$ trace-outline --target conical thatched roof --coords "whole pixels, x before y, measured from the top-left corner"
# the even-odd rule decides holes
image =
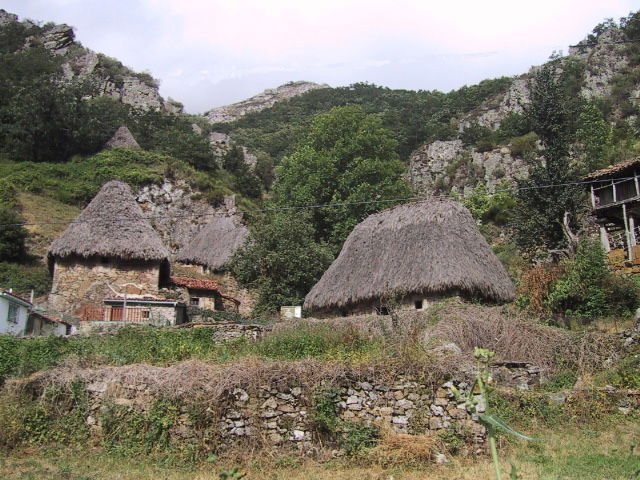
[[[127,147],[137,149],[141,148],[130,131],[126,126],[120,126],[109,141],[105,143],[104,148],[106,149],[110,149],[118,147]]]
[[[113,257],[125,259],[156,260],[168,261],[169,254],[157,233],[145,218],[128,185],[120,181],[113,180],[106,183],[73,223],[66,229],[62,236],[55,240],[50,247],[48,254],[50,261],[55,257],[63,258],[72,255],[83,257],[99,256],[104,257]]]
[[[469,211],[459,203],[448,200],[429,200],[398,206],[370,216],[354,228],[347,239],[338,257],[306,297],[304,307],[310,310],[327,310],[345,307],[397,294],[444,294],[451,291],[458,291],[463,294],[477,295],[496,301],[509,301],[515,297],[514,286],[506,271],[479,231]]]
[[[192,241],[177,253],[177,261],[187,263],[202,265],[214,271],[223,269],[228,264],[236,250],[244,244],[249,233],[248,229],[234,216],[215,216],[212,221],[199,231]]]

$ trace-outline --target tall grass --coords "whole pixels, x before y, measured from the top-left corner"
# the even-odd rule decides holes
[[[251,355],[274,360],[297,360],[308,358],[335,360],[365,359],[383,352],[383,338],[366,336],[354,328],[336,328],[326,325],[316,325],[301,323],[298,327],[279,330],[257,341],[240,339],[221,344],[213,340],[214,328],[202,328],[170,330],[147,327],[123,327],[113,335],[63,338],[55,337],[18,338],[6,335],[0,336],[0,382],[9,377],[25,376],[40,370],[65,364],[83,367],[99,365],[113,365],[118,366],[139,363],[158,365],[167,365],[191,359],[224,362]]]

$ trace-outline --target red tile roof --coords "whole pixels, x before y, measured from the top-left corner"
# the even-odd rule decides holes
[[[44,319],[53,323],[57,323],[62,324],[69,326],[72,326],[72,323],[69,322],[53,316],[39,312],[32,312],[32,314],[40,317]]]
[[[169,281],[174,285],[193,289],[215,291],[219,291],[220,287],[218,282],[213,280],[200,279],[185,277],[180,277],[172,276]]]

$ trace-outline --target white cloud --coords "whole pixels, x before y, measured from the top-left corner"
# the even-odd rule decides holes
[[[597,23],[608,17],[619,17],[640,6],[638,0],[539,0],[535,2],[516,0],[224,0],[19,0],[4,0],[3,8],[21,15],[44,21],[66,22],[77,27],[77,37],[84,45],[117,58],[136,70],[148,70],[162,80],[162,93],[184,101],[189,110],[203,110],[212,106],[211,101],[226,103],[238,100],[253,88],[252,94],[275,85],[268,82],[302,79],[340,85],[361,81],[380,83],[397,88],[449,89],[480,80],[485,77],[520,73],[533,64],[542,62],[553,50],[564,49],[583,38]]]

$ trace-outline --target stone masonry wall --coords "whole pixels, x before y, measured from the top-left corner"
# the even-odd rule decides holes
[[[447,382],[434,392],[430,386],[408,377],[400,377],[394,382],[384,382],[371,378],[367,380],[344,380],[340,386],[319,387],[312,391],[313,386],[263,385],[254,390],[240,387],[228,389],[222,408],[211,407],[217,412],[214,419],[223,448],[228,448],[241,441],[256,440],[272,447],[293,448],[305,452],[318,446],[319,435],[314,423],[314,405],[322,395],[334,403],[338,417],[348,423],[363,423],[407,434],[433,434],[452,428],[465,432],[470,441],[469,451],[482,451],[485,438],[485,429],[478,421],[477,415],[467,411],[463,399],[454,394],[454,387],[465,395],[471,386],[464,382]],[[153,400],[149,386],[98,381],[87,385],[91,400],[90,415],[86,419],[95,440],[101,436],[101,412],[107,403],[138,410],[148,410]],[[189,407],[184,406],[177,422],[172,428],[171,435],[174,440],[190,440],[197,436],[189,414]]]
[[[57,259],[55,263],[51,293],[49,297],[49,308],[55,312],[72,314],[83,305],[90,304],[102,305],[104,298],[113,298],[117,295],[109,286],[119,292],[124,292],[123,284],[132,283],[144,294],[155,295],[158,291],[160,268],[159,262],[142,262],[108,259],[109,263],[103,264],[99,257],[87,259],[76,258],[62,259]]]

